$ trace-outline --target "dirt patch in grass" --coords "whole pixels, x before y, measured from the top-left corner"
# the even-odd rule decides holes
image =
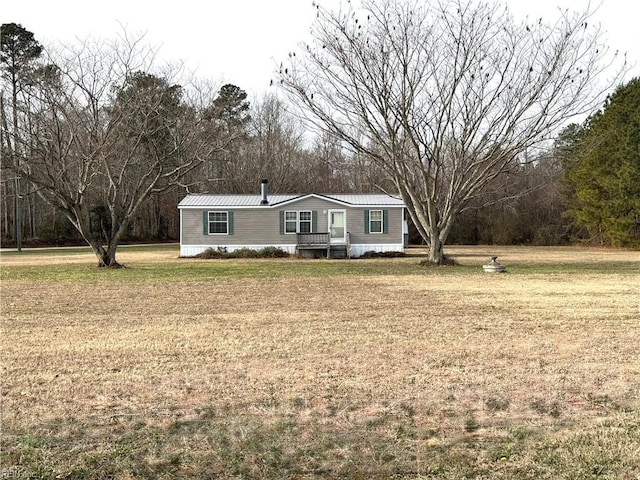
[[[640,323],[640,274],[618,273],[605,267],[596,272],[515,275],[440,269],[438,274],[308,276],[298,273],[270,278],[194,278],[168,282],[149,271],[148,277],[114,282],[103,276],[87,281],[2,281],[3,434],[2,464],[44,478],[200,478],[203,471],[226,478],[390,478],[569,478],[571,473],[633,479],[640,471],[637,449],[640,445]],[[162,252],[120,260],[129,264],[168,263],[185,268],[183,260]],[[591,263],[631,262],[634,252],[604,253],[578,250]],[[452,251],[460,263],[482,264],[490,249],[459,248]],[[581,264],[568,250],[545,249],[538,260]],[[537,265],[524,250],[505,251],[505,263]],[[377,261],[418,262],[412,257]]]

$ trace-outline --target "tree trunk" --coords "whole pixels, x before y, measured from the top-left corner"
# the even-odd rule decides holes
[[[89,242],[92,249],[97,258],[98,262],[98,268],[121,268],[124,266],[117,262],[116,258],[116,254],[117,244],[113,244],[109,245],[105,248],[103,245],[98,242],[92,242]]]
[[[428,260],[434,264],[438,265],[442,264],[444,259],[443,244],[436,236],[430,241],[429,248]]]
[[[443,264],[444,258],[443,247],[454,219],[446,219],[444,229],[442,229],[439,221],[439,217],[436,211],[435,203],[429,199],[422,199],[409,189],[404,178],[396,178],[395,182],[400,192],[402,198],[406,206],[407,212],[412,220],[421,237],[426,241],[429,246],[428,261],[437,265]]]
[[[65,215],[71,222],[83,238],[91,248],[98,261],[98,268],[119,268],[124,267],[116,261],[116,252],[119,240],[121,239],[120,231],[104,246],[100,240],[92,235],[89,225],[89,221],[87,216],[83,215],[80,207],[78,206],[69,210],[62,210]]]

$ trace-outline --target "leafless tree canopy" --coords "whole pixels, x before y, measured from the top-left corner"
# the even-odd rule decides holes
[[[442,249],[456,217],[497,177],[517,167],[523,160],[523,153],[545,141],[570,118],[593,111],[612,84],[599,80],[615,60],[602,43],[600,29],[589,22],[593,12],[572,13],[563,10],[551,24],[544,19],[531,19],[523,24],[515,22],[507,9],[496,4],[455,0],[363,0],[361,7],[327,11],[318,6],[312,30],[313,42],[290,54],[279,73],[280,84],[307,119],[320,128],[331,131],[357,151],[372,158],[391,177],[422,237],[431,245],[431,261],[442,261]]]
[[[139,210],[152,196],[170,187],[192,180],[189,174],[224,149],[237,133],[236,128],[220,128],[223,119],[208,114],[217,94],[213,89],[192,89],[187,96],[183,87],[173,82],[171,70],[159,71],[154,49],[124,35],[116,43],[92,40],[51,53],[38,76],[34,76],[20,105],[20,130],[13,133],[13,142],[21,145],[21,160],[8,166],[31,184],[42,197],[64,214],[93,249],[101,266],[116,266],[115,251]]]

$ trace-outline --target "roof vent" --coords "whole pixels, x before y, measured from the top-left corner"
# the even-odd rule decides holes
[[[261,205],[267,205],[269,204],[268,197],[268,180],[264,179],[263,179],[261,183],[261,192],[262,198],[260,204]]]

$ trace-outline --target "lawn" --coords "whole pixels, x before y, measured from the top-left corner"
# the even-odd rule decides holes
[[[578,248],[454,247],[446,251],[459,265],[446,267],[423,267],[420,248],[403,258],[355,260],[180,260],[176,246],[122,248],[118,258],[128,269],[99,270],[87,249],[9,253],[1,256],[2,358],[2,477],[55,479],[303,478],[522,479],[640,478],[640,252]],[[486,274],[481,267],[493,253],[508,267],[505,274]]]

